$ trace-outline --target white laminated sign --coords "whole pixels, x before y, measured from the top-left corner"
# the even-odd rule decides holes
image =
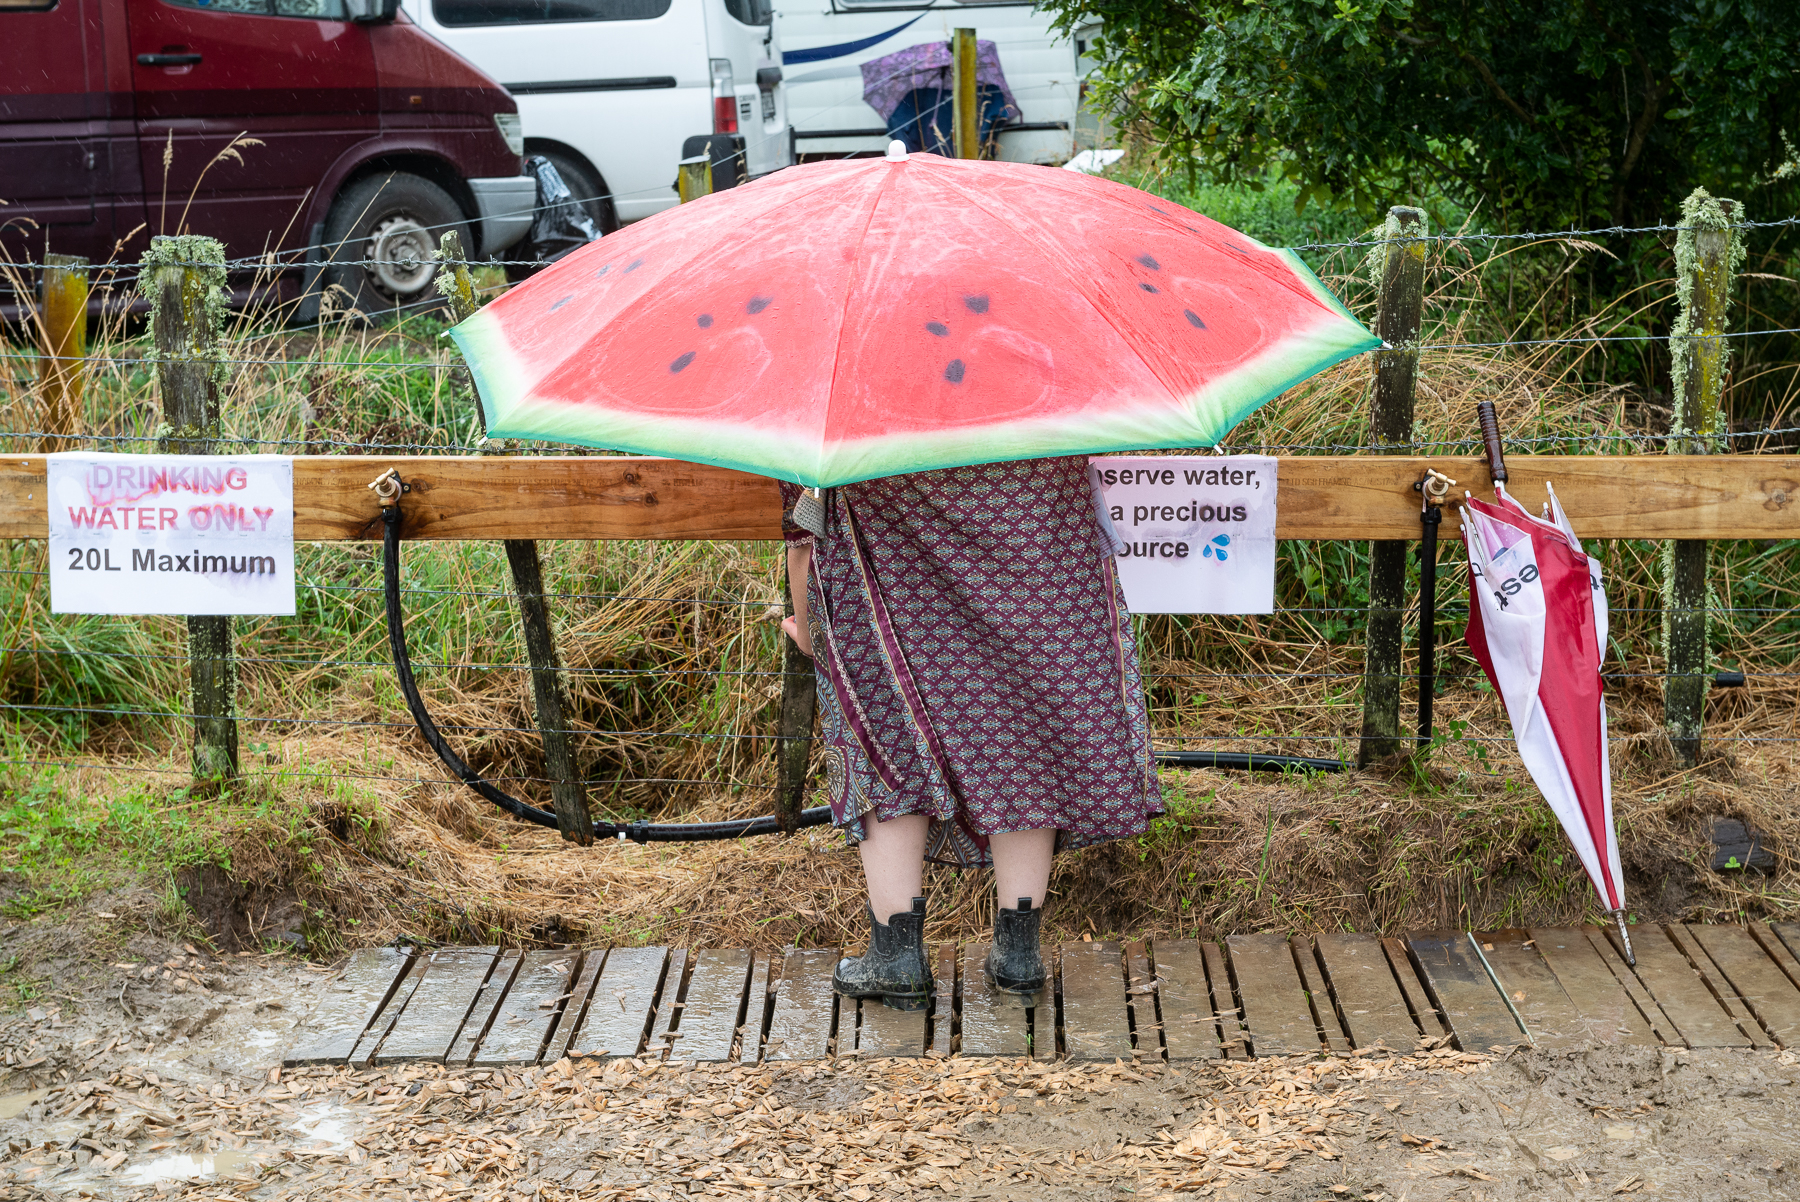
[[[1092,458],[1097,502],[1116,534],[1116,562],[1129,611],[1136,613],[1270,613],[1274,611],[1275,525],[1277,506],[1277,459],[1265,456],[1109,456]]]
[[[290,615],[295,612],[292,460],[284,456],[215,456],[135,455],[73,452],[48,455],[47,489],[52,612],[101,614]]]

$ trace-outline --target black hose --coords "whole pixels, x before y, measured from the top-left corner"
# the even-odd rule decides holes
[[[400,603],[399,566],[402,517],[397,500],[383,507],[384,540],[383,575],[386,615],[392,659],[406,705],[425,741],[458,779],[498,807],[531,823],[557,830],[555,813],[521,802],[485,780],[453,751],[431,718],[416,686],[406,641]],[[594,822],[595,838],[637,842],[694,842],[730,839],[780,832],[779,820],[775,816],[705,823]],[[1340,760],[1237,752],[1176,751],[1156,753],[1157,763],[1175,767],[1283,771],[1293,769],[1333,772],[1346,770],[1347,765]],[[798,824],[801,828],[831,823],[830,807],[813,807],[801,811]]]
[[[428,713],[416,685],[407,648],[400,606],[399,559],[402,520],[398,500],[383,507],[384,539],[383,577],[389,638],[394,666],[407,707],[425,741],[457,778],[503,810],[535,824],[553,829],[559,827],[554,813],[520,801],[488,783],[450,748]],[[778,832],[781,828],[773,815],[759,818],[703,823],[594,822],[595,838],[637,842],[692,842],[730,839]],[[829,806],[802,810],[797,824],[803,827],[829,824],[832,818]]]
[[[1299,770],[1327,772],[1347,771],[1350,766],[1345,760],[1255,753],[1200,751],[1155,752],[1157,764],[1171,767],[1229,769],[1256,771],[1276,771]]]

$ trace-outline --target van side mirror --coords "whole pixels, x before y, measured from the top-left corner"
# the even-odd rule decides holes
[[[349,19],[355,23],[364,24],[389,23],[395,21],[400,8],[400,0],[344,0]]]

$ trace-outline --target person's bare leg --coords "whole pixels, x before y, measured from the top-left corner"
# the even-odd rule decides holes
[[[1017,907],[1019,897],[1031,897],[1033,909],[1040,909],[1044,903],[1055,843],[1056,832],[1054,828],[1011,832],[1001,832],[990,835],[990,848],[993,858],[998,905],[1009,908]]]
[[[923,858],[929,832],[929,819],[923,815],[905,815],[886,822],[877,822],[872,814],[864,817],[866,836],[858,845],[868,888],[870,904],[877,921],[885,924],[892,915],[910,911],[913,897],[923,896]]]
[[[782,628],[804,654],[811,657],[808,588],[808,578],[813,549],[809,543],[790,543],[787,547],[787,569],[795,614],[783,620]]]

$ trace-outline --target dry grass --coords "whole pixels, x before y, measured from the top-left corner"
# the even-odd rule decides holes
[[[318,912],[309,932],[323,948],[393,939],[696,943],[765,947],[856,942],[864,927],[857,860],[830,832],[726,846],[565,848],[553,835],[504,819],[444,775],[410,728],[387,666],[376,553],[362,546],[303,547],[300,615],[240,623],[248,787],[201,816],[206,838],[187,841],[246,881],[290,881]],[[1429,768],[1403,762],[1345,776],[1278,778],[1167,772],[1169,815],[1141,839],[1061,857],[1054,880],[1053,934],[1140,934],[1279,927],[1380,929],[1574,922],[1592,914],[1591,888],[1513,755],[1502,712],[1458,641],[1463,594],[1459,545],[1442,544],[1439,735]],[[772,777],[779,634],[766,612],[781,590],[775,548],[758,544],[545,544],[583,764],[599,814],[697,819],[766,813]],[[1790,915],[1800,906],[1799,678],[1800,625],[1789,612],[1720,618],[1717,659],[1752,671],[1751,687],[1711,695],[1706,765],[1676,772],[1660,731],[1656,545],[1622,542],[1602,547],[1614,612],[1612,724],[1622,850],[1637,911],[1646,918]],[[1139,620],[1156,735],[1182,744],[1346,757],[1358,724],[1363,545],[1285,543],[1275,615]],[[460,443],[473,416],[433,325],[270,334],[244,323],[233,355],[282,363],[234,366],[225,426],[245,441]],[[548,799],[504,562],[496,545],[434,545],[407,548],[407,609],[414,657],[420,670],[431,710],[472,764],[540,805]],[[1579,360],[1604,345],[1424,352],[1417,438],[1467,442],[1477,400],[1496,400],[1509,436],[1561,440],[1539,449],[1649,451],[1663,415],[1635,393],[1580,383]],[[0,673],[10,703],[180,711],[186,704],[179,624],[171,619],[79,619],[47,614],[38,546],[11,545],[0,586],[19,628]],[[100,824],[96,847],[128,838],[105,827],[111,801],[131,793],[179,807],[184,721],[112,721],[32,709],[8,717],[0,782],[14,795],[46,779],[36,761],[103,763],[48,779]],[[1332,447],[1365,441],[1369,366],[1353,361],[1290,391],[1245,422],[1231,442]],[[139,338],[113,327],[99,341],[119,361],[96,371],[85,419],[88,432],[150,433],[157,409]],[[1482,266],[1452,243],[1433,267],[1426,342],[1497,340]],[[1790,611],[1800,600],[1791,546],[1719,545],[1716,578],[1720,604]],[[1738,815],[1764,831],[1781,864],[1776,877],[1721,877],[1705,869],[1708,814]],[[992,921],[985,876],[933,871],[932,938],[972,938]],[[30,429],[35,399],[9,375],[0,427]],[[1332,281],[1363,311],[1369,299],[1359,264],[1341,263]],[[50,871],[13,844],[12,858],[31,872]]]

